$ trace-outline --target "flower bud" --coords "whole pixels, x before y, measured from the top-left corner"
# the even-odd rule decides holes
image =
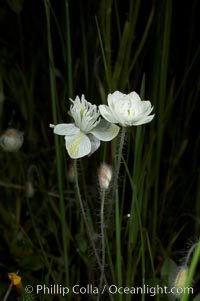
[[[4,151],[9,152],[14,152],[18,151],[21,147],[23,143],[24,139],[23,136],[23,132],[21,132],[13,128],[9,128],[11,129],[7,129],[0,137],[0,145]]]
[[[69,182],[74,183],[75,181],[75,171],[73,165],[70,165],[67,171],[67,177],[69,181]]]
[[[177,296],[175,297],[180,297],[181,295],[184,291],[184,289],[186,285],[188,274],[188,267],[184,265],[185,266],[180,267],[173,284],[173,286],[176,290],[175,295]]]
[[[100,167],[98,177],[99,181],[99,185],[101,189],[106,190],[108,189],[112,178],[113,172],[111,166],[107,165],[109,164],[103,163],[102,163]]]
[[[32,182],[31,181],[27,181],[25,185],[25,194],[27,198],[32,198],[34,196],[35,190]]]

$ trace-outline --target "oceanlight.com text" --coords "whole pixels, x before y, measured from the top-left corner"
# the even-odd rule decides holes
[[[127,294],[134,295],[145,294],[153,297],[154,296],[160,294],[160,295],[169,294],[175,295],[188,294],[193,294],[193,287],[170,287],[157,285],[155,286],[145,285],[136,287],[118,286],[114,284],[109,285],[105,285],[100,289],[96,286],[89,284],[83,286],[76,284],[71,287],[66,286],[58,284],[47,285],[43,284],[39,284],[34,287],[30,285],[25,286],[25,291],[29,294],[33,292],[37,294],[52,295],[58,295],[65,296],[69,294],[80,295],[92,295],[105,294],[105,293],[113,295],[129,295]]]
[[[152,296],[154,296],[158,294],[172,294],[176,295],[187,294],[193,294],[193,288],[191,287],[184,287],[186,288],[178,287],[172,287],[170,288],[166,286],[159,286],[161,285],[152,286],[146,285],[144,284],[143,286],[133,287],[118,287],[115,285],[110,285],[108,288],[109,293],[112,294],[134,294],[132,295],[139,294],[146,294]]]

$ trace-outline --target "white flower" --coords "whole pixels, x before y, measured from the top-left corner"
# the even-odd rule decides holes
[[[49,126],[54,128],[54,133],[56,134],[65,136],[65,145],[70,157],[74,159],[83,157],[87,155],[90,155],[98,149],[100,145],[100,141],[109,141],[116,137],[119,131],[119,127],[108,122],[101,118],[100,113],[97,106],[92,104],[85,99],[84,95],[82,95],[81,100],[77,95],[74,101],[70,99],[73,104],[71,105],[69,115],[73,117],[75,123],[52,125]]]
[[[131,126],[135,125],[135,126],[147,123],[151,121],[154,117],[154,115],[148,115],[152,112],[153,108],[151,105],[150,101],[141,101],[140,97],[136,92],[132,92],[128,94],[124,94],[116,90],[114,93],[108,95],[108,105],[100,105],[99,108],[101,114],[105,119],[111,123],[118,123],[124,127]]]

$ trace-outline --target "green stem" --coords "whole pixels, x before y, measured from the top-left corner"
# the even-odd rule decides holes
[[[121,132],[120,140],[119,144],[119,148],[117,156],[117,164],[115,173],[114,186],[114,190],[116,190],[118,181],[119,174],[121,161],[122,157],[122,153],[125,139],[126,131],[126,127],[122,127]]]
[[[113,182],[112,195],[109,210],[108,208],[107,220],[107,224],[109,224],[110,217],[112,212],[113,204],[115,197],[116,191],[118,187],[118,179],[119,175],[120,167],[122,156],[123,147],[125,139],[126,133],[126,128],[122,126],[120,134],[119,149],[118,149],[116,166],[115,170],[115,174]]]
[[[145,283],[145,255],[144,240],[142,224],[141,217],[140,207],[138,201],[137,192],[135,184],[134,185],[134,190],[133,190],[135,197],[135,207],[137,219],[139,226],[140,235],[141,241],[141,260],[142,268],[141,266],[142,276],[142,287],[144,287]],[[145,299],[145,294],[142,294],[141,299],[141,301],[144,301]]]
[[[58,141],[58,137],[55,135],[54,139],[55,139],[56,160],[57,170],[58,187],[60,198],[60,212],[62,228],[63,251],[65,271],[65,274],[66,284],[69,285],[69,272],[68,268],[69,264],[68,259],[68,242],[66,232],[67,234],[67,225],[65,215],[65,205],[63,191],[63,184],[62,167],[61,152]],[[49,2],[50,1],[46,0],[44,2],[46,15],[47,25],[47,41],[48,45],[49,65],[50,85],[51,99],[53,119],[54,124],[58,123],[57,122],[57,112],[56,108],[57,98],[55,78],[55,71],[53,55],[53,51],[51,37],[50,19]]]
[[[104,214],[105,196],[105,190],[104,188],[101,192],[101,210],[100,214],[101,232],[101,239],[102,247],[101,245],[102,251],[101,274],[100,278],[99,291],[101,291],[103,283],[105,266],[105,243],[104,226]],[[100,299],[101,294],[98,294],[98,296],[97,301],[101,300]]]
[[[119,147],[118,153],[117,156],[117,162],[115,174],[115,177],[113,185],[113,201],[115,195],[115,216],[116,236],[116,265],[117,279],[117,283],[118,287],[122,286],[122,279],[121,260],[121,229],[120,210],[119,204],[118,187],[118,180],[122,155],[123,147],[125,139],[126,132],[126,128],[122,126],[121,133]],[[119,300],[122,300],[122,296],[120,293],[119,298]]]
[[[180,301],[187,301],[189,298],[189,293],[188,289],[190,288],[192,283],[192,279],[193,279],[196,268],[199,262],[200,256],[200,242],[199,242],[193,246],[196,246],[196,248],[193,256],[192,259],[190,266],[188,275],[185,287],[186,291],[183,293],[181,298]],[[189,252],[190,254],[188,255],[191,255],[191,253]],[[193,249],[192,250],[193,252]]]
[[[116,190],[115,210],[115,216],[116,234],[116,262],[117,280],[117,286],[120,287],[122,286],[122,278],[121,261],[121,224],[119,216],[120,215],[119,210],[119,203],[118,190]],[[119,294],[119,300],[121,300],[123,299],[123,295]]]
[[[66,20],[66,40],[67,58],[67,65],[68,83],[68,93],[71,98],[73,95],[73,84],[72,67],[72,63],[71,46],[71,41],[70,26],[70,22],[69,5],[69,1],[67,0],[65,0],[65,4]]]
[[[165,112],[166,108],[165,104],[167,93],[167,83],[169,60],[170,41],[171,27],[172,5],[172,0],[166,2],[165,15],[163,27],[163,31],[164,33],[162,39],[162,52],[161,50],[162,55],[160,61],[158,59],[158,70],[159,84],[158,95],[153,96],[156,98],[157,96],[158,101],[157,108],[158,106],[157,119],[157,139],[156,154],[155,173],[156,177],[155,182],[155,191],[153,203],[153,215],[154,217],[152,223],[152,237],[153,247],[152,245],[153,252],[155,252],[156,244],[156,239],[158,226],[158,209],[159,197],[160,175],[160,169],[162,149],[163,144],[164,130],[164,124]]]
[[[96,15],[95,17],[96,24],[97,28],[97,31],[99,39],[100,47],[102,52],[102,56],[104,65],[106,80],[108,85],[108,90],[112,90],[111,87],[112,85],[110,72],[109,65],[107,61],[107,58],[105,52],[102,38],[99,25],[98,22]]]

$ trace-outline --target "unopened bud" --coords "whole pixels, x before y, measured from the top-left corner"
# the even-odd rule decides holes
[[[27,181],[25,185],[25,194],[27,198],[32,198],[34,196],[35,190],[33,186],[33,183],[31,181]]]
[[[73,183],[75,180],[75,171],[73,165],[70,165],[68,170],[67,171],[67,177],[69,181],[69,182]]]
[[[173,286],[176,290],[175,295],[177,296],[175,297],[180,297],[181,295],[184,291],[184,289],[186,285],[188,274],[188,267],[186,266],[182,266],[181,268],[180,266],[179,272],[178,272],[173,284]]]
[[[7,129],[0,137],[0,145],[4,151],[9,152],[14,152],[18,151],[21,147],[23,143],[24,139],[23,136],[23,132],[21,132],[15,129],[11,128],[9,129]]]
[[[103,163],[102,163],[100,167],[98,177],[99,181],[99,185],[101,189],[106,190],[108,189],[112,178],[113,172],[111,166],[107,165],[109,164]]]

